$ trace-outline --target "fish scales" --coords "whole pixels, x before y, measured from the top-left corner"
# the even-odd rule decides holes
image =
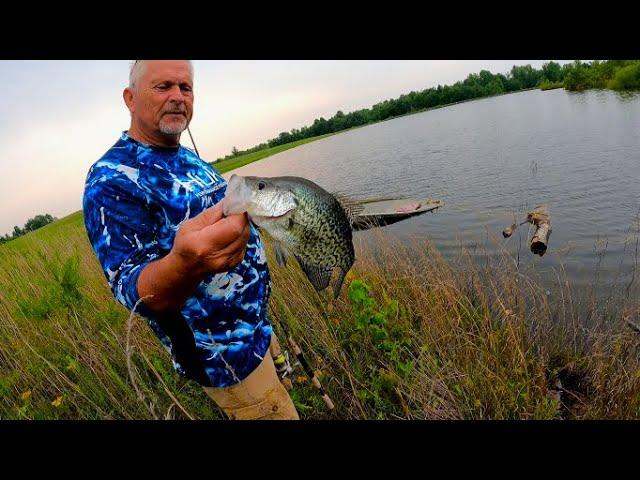
[[[269,232],[276,242],[276,257],[279,262],[286,262],[287,253],[294,256],[317,291],[327,287],[333,268],[339,268],[341,273],[334,287],[334,296],[338,296],[344,277],[355,261],[351,224],[338,199],[318,185],[306,179],[298,177],[241,177],[234,174],[229,181],[225,203],[225,214],[247,212],[254,223]]]

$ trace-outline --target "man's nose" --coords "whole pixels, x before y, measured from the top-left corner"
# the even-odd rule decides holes
[[[180,87],[181,86],[176,85],[171,88],[171,89],[169,93],[169,99],[170,101],[179,102],[184,102],[185,98],[185,96],[182,91]]]

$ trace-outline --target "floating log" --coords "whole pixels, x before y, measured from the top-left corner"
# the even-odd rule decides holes
[[[502,232],[503,238],[509,238],[518,227],[518,226],[529,223],[535,226],[536,230],[531,240],[531,244],[530,246],[532,253],[542,256],[546,251],[549,238],[552,231],[551,226],[550,217],[548,210],[545,206],[538,206],[532,211],[528,213],[526,219],[519,224],[515,223],[505,228]]]
[[[532,253],[537,254],[541,256],[546,252],[548,240],[551,233],[551,227],[549,223],[544,223],[539,225],[532,239],[531,244],[531,249]]]
[[[535,209],[527,215],[528,222],[536,226],[536,230],[532,238],[530,248],[532,253],[543,256],[546,251],[549,238],[552,231],[551,227],[550,216],[546,207],[540,206]]]

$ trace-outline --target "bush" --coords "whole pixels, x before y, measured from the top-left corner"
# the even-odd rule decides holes
[[[564,85],[562,81],[557,82],[543,81],[539,83],[539,88],[544,91],[544,90],[548,90],[553,89],[562,88]]]
[[[609,83],[609,88],[617,90],[640,89],[640,62],[619,69]]]

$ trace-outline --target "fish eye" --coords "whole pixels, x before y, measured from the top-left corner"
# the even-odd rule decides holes
[[[265,184],[264,182],[260,181],[258,184],[258,189],[260,190],[264,189],[266,185]]]

